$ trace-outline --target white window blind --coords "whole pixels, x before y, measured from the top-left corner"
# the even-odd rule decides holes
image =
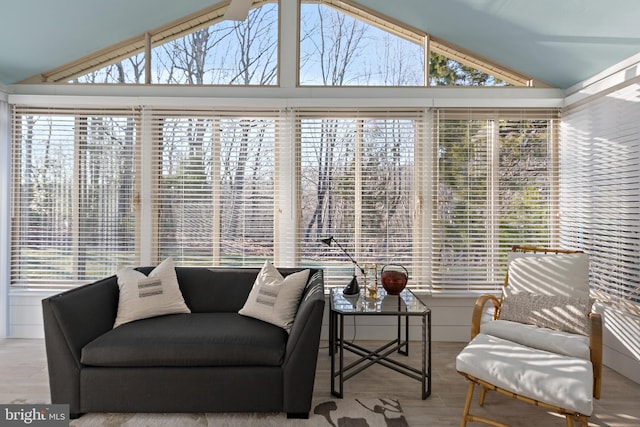
[[[157,179],[152,191],[157,233],[157,254],[160,259],[171,255],[179,265],[225,265],[242,266],[259,265],[267,259],[272,260],[274,252],[274,153],[277,113],[245,112],[160,111],[155,110],[152,119],[153,132],[154,162],[157,167]]]
[[[495,290],[502,280],[506,254],[513,243],[544,245],[556,242],[557,189],[555,146],[555,111],[407,110],[326,109],[268,110],[163,109],[159,108],[85,110],[15,106],[12,117],[12,213],[11,286],[66,286],[85,283],[113,274],[119,266],[159,261],[171,255],[179,265],[257,266],[270,259],[282,265],[320,266],[326,270],[327,285],[344,285],[354,272],[353,265],[337,246],[324,247],[319,239],[332,236],[361,264],[398,264],[408,268],[412,289],[442,293],[464,293]]]
[[[344,285],[354,272],[352,264],[336,245],[329,248],[320,243],[320,239],[333,236],[361,266],[367,263],[404,265],[410,271],[410,285],[417,289],[428,289],[424,274],[425,261],[422,257],[424,242],[416,231],[416,219],[419,215],[415,201],[417,196],[416,174],[421,175],[422,164],[419,160],[423,138],[424,112],[418,111],[377,112],[357,111],[299,111],[296,120],[298,138],[300,142],[299,175],[300,222],[298,239],[301,262],[306,265],[322,265],[328,285]]]
[[[640,316],[640,123],[640,103],[637,99],[639,84],[631,84],[607,95],[592,100],[563,112],[560,159],[561,173],[560,178],[561,204],[560,237],[563,245],[582,249],[591,255],[590,276],[592,289],[597,299],[630,313]]]
[[[432,280],[432,292],[460,293],[496,291],[503,280],[507,253],[513,244],[548,245],[552,242],[553,213],[556,205],[554,177],[555,122],[556,112],[547,110],[503,111],[463,110],[439,110],[434,113],[433,132],[435,142],[433,192],[435,200],[433,213]]]
[[[12,113],[12,213],[11,286],[54,286],[84,283],[110,275],[120,264],[129,264],[137,260],[135,212],[132,205],[136,171],[135,156],[137,141],[138,112],[130,109],[95,110],[59,109],[54,110],[15,106]]]

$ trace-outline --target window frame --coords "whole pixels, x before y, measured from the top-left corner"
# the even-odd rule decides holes
[[[156,46],[222,20],[228,4],[224,1],[192,14],[110,46],[71,62],[23,80],[21,84],[34,84],[51,83],[73,85],[70,80],[115,63],[133,55],[145,53],[145,77],[143,86],[158,86],[163,84],[151,83],[151,68],[148,64],[152,48]],[[515,86],[545,87],[549,86],[522,73],[488,59],[420,30],[394,20],[384,15],[362,6],[350,0],[310,0],[310,2],[324,4],[371,25],[422,45],[425,52],[425,79],[422,87],[429,88],[429,58],[432,51],[505,81]],[[268,3],[278,2],[278,82],[276,86],[287,87],[292,83],[286,81],[288,76],[295,76],[295,86],[300,87],[300,72],[299,55],[300,27],[299,23],[301,3],[307,0],[253,0],[252,8],[256,8]],[[285,55],[295,54],[287,48],[291,37],[296,39],[295,61],[284,60]],[[297,15],[283,10],[283,7],[296,7]],[[294,71],[287,68],[296,66]]]

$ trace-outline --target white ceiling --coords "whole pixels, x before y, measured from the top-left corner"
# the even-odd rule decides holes
[[[356,0],[366,7],[417,28],[556,87],[567,88],[596,74],[615,64],[640,52],[640,0]],[[0,14],[0,84],[9,85],[51,69],[209,6],[218,2],[209,0],[22,0],[3,3]]]

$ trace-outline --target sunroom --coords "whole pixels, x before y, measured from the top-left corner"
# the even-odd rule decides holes
[[[597,310],[606,318],[604,364],[640,383],[640,136],[638,92],[640,77],[640,34],[632,17],[640,11],[632,0],[614,11],[595,1],[567,3],[506,1],[483,5],[473,1],[442,2],[353,0],[254,0],[245,16],[229,16],[229,2],[201,2],[119,2],[91,10],[82,2],[71,1],[63,12],[45,2],[29,25],[43,24],[47,10],[54,19],[53,48],[21,70],[16,64],[37,55],[22,54],[4,70],[0,59],[1,223],[0,279],[0,338],[38,338],[42,336],[41,300],[46,296],[108,276],[124,265],[155,265],[170,255],[178,265],[258,266],[268,259],[281,266],[322,266],[328,286],[343,287],[354,268],[342,252],[322,246],[321,239],[333,236],[360,264],[400,264],[409,270],[409,287],[428,301],[433,313],[434,341],[467,341],[472,304],[479,293],[500,291],[508,249],[515,243],[581,249],[591,256],[590,280]],[[14,43],[5,36],[15,30],[25,6],[11,6],[2,28],[3,45]],[[379,339],[391,325],[373,322],[358,325],[358,338]],[[43,33],[20,30],[21,38],[45,46]],[[66,29],[74,7],[83,18]]]

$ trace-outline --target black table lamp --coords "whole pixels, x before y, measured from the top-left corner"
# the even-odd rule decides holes
[[[334,238],[332,236],[319,240],[327,246],[331,246],[333,241],[342,251],[353,263],[364,275],[364,270],[358,264]],[[342,290],[344,295],[354,295],[359,293],[359,285],[357,281],[356,274],[354,274],[353,277],[346,287]]]

